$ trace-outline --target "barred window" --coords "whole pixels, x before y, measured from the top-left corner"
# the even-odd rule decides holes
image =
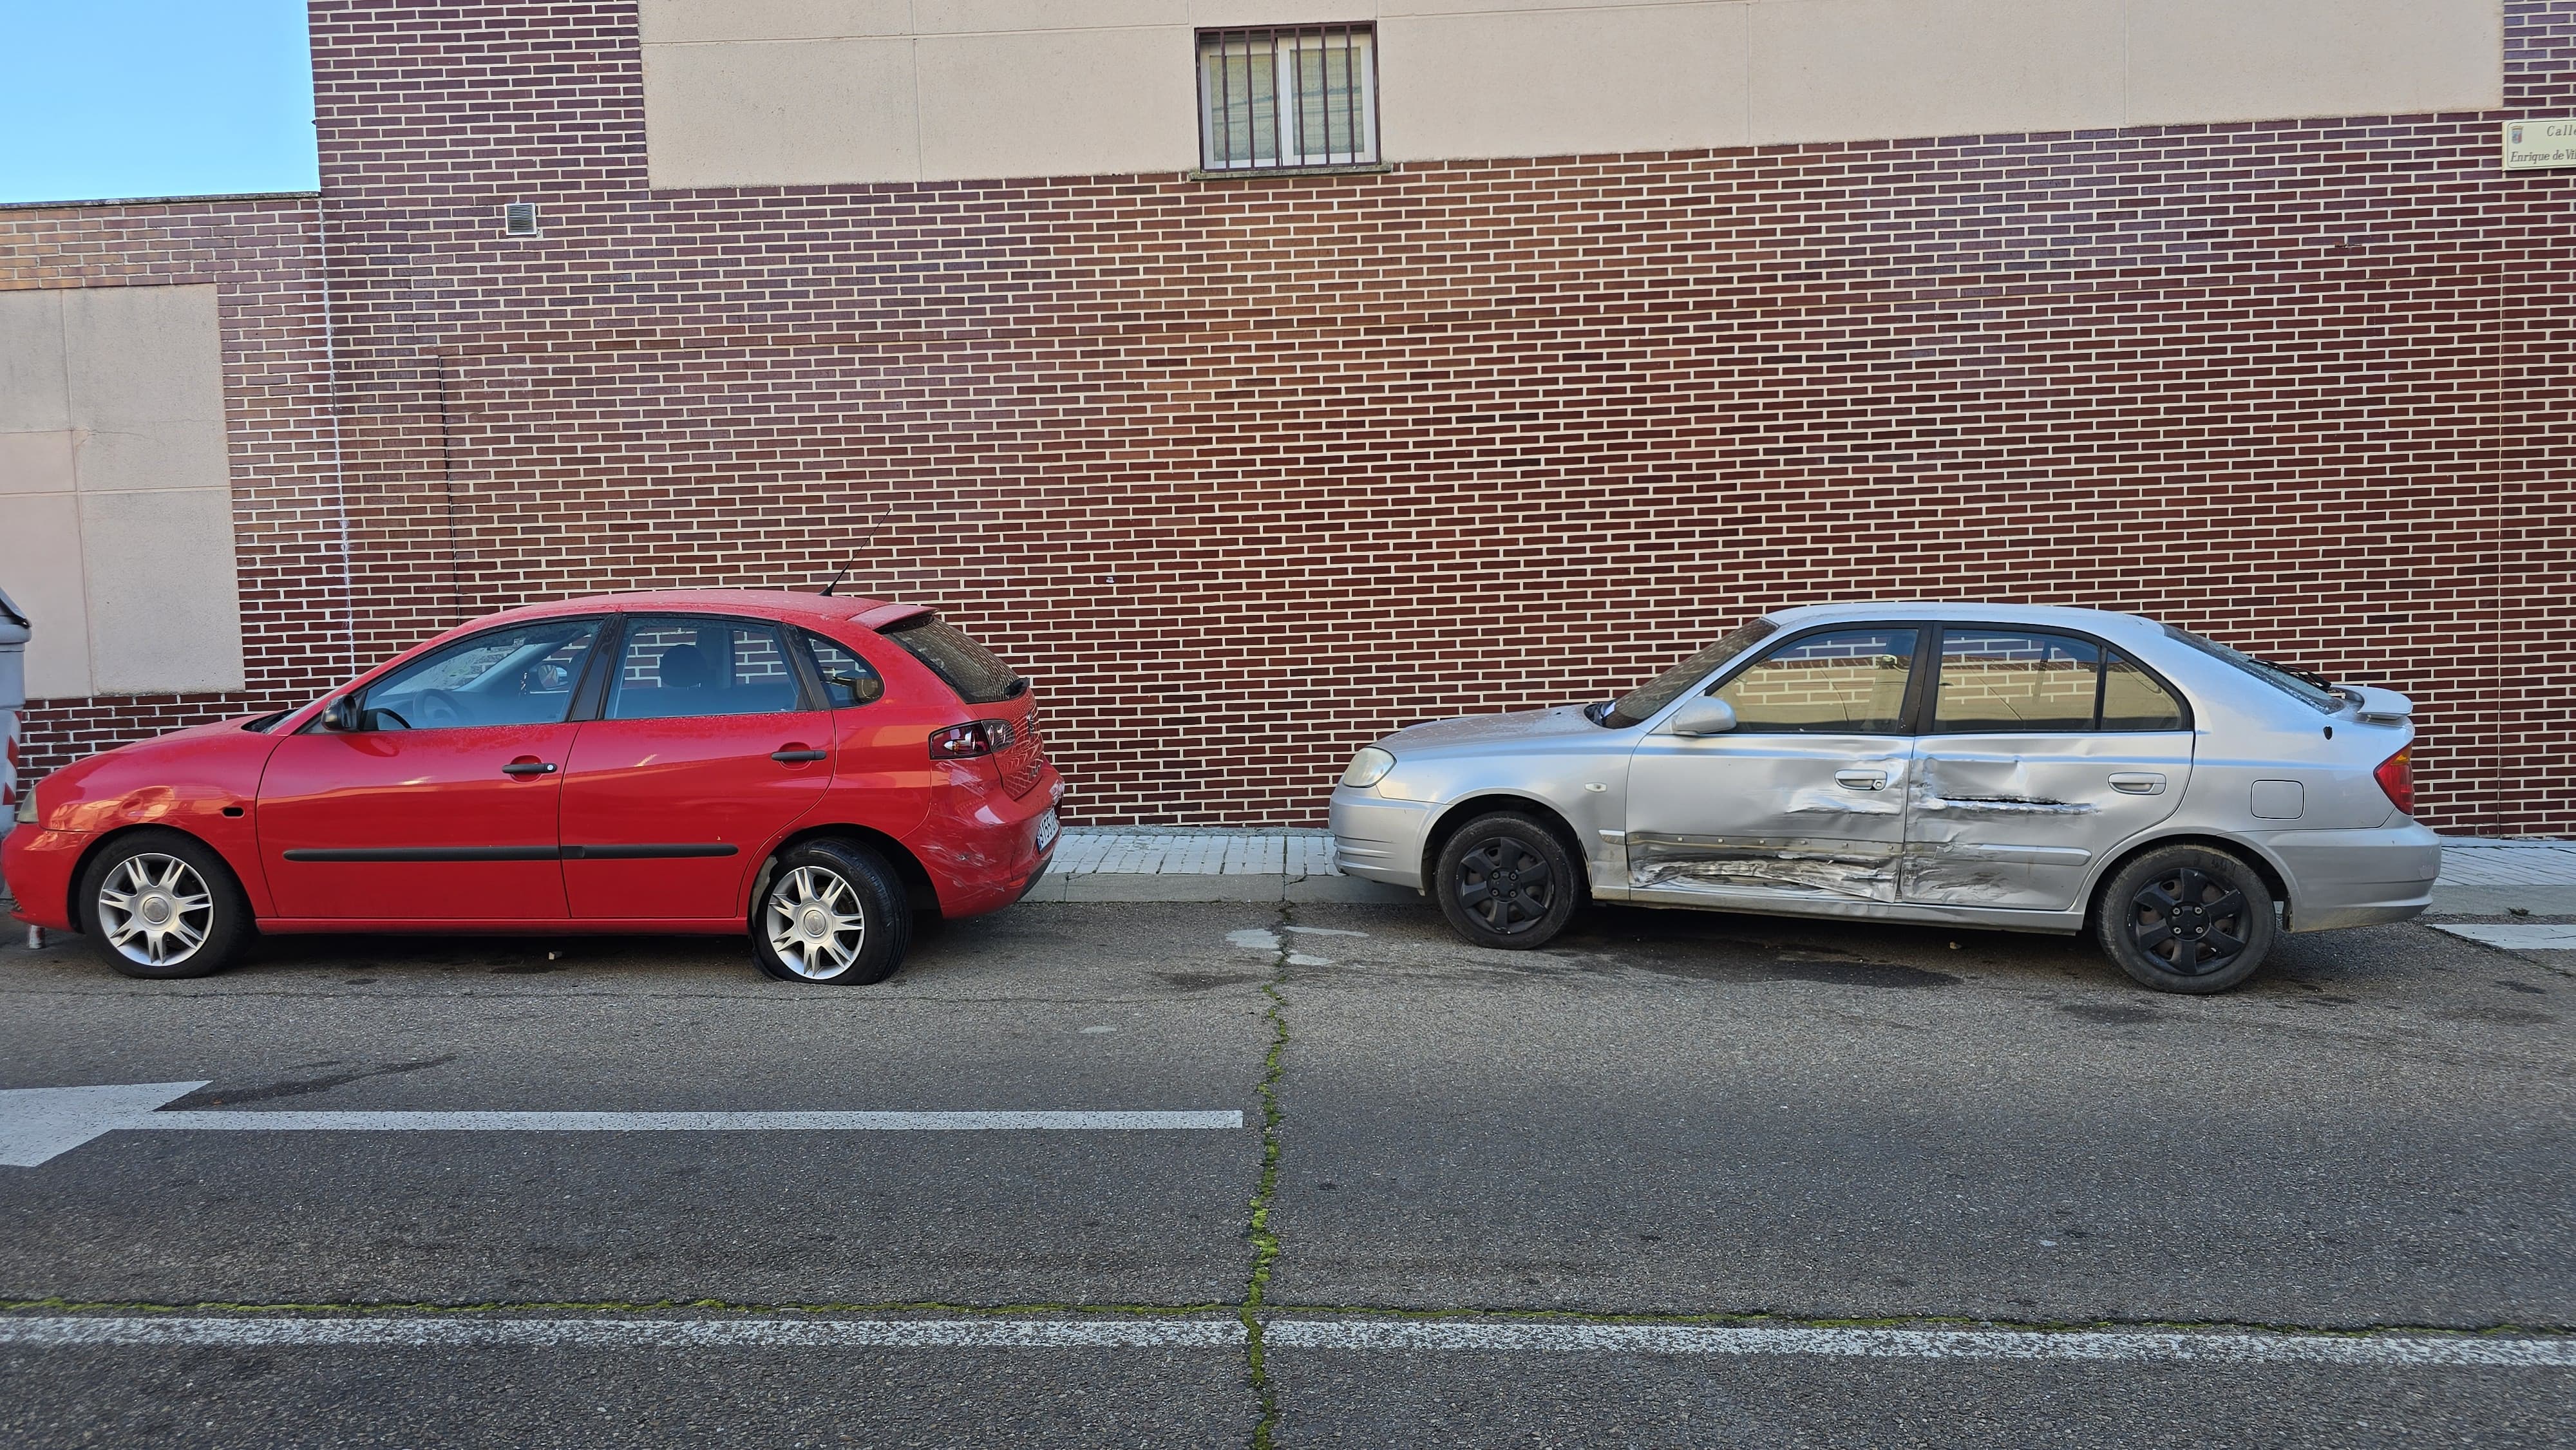
[[[1378,161],[1372,26],[1357,24],[1325,25],[1199,32],[1200,84],[1204,170],[1247,170],[1367,164]]]

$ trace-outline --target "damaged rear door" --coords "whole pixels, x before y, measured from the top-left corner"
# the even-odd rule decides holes
[[[2171,815],[2182,795],[2193,759],[2189,716],[2178,695],[2134,662],[2089,637],[2001,625],[1944,625],[1930,683],[1931,702],[1908,804],[1902,896],[1914,903],[2058,911],[2073,909],[2093,863]]]
[[[1909,682],[1924,630],[1910,625],[1842,626],[1790,638],[1709,693],[1732,708],[1736,726],[1723,734],[1690,736],[1660,726],[1636,745],[1629,780],[1626,845],[1632,891],[1763,899],[1775,909],[1837,901],[1895,902],[1913,743],[1908,734]]]

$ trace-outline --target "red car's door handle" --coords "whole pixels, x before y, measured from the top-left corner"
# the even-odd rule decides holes
[[[828,751],[805,748],[801,746],[791,746],[772,753],[770,757],[773,761],[784,763],[799,763],[827,759]]]
[[[518,760],[502,766],[502,773],[516,777],[528,777],[555,773],[558,767],[555,763],[530,760]]]

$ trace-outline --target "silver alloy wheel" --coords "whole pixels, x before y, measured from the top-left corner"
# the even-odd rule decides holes
[[[112,868],[100,887],[97,903],[100,930],[110,944],[130,961],[151,966],[171,966],[188,961],[205,941],[213,926],[214,906],[211,892],[194,868],[178,858],[158,853],[138,853]]]
[[[855,964],[865,941],[865,911],[852,885],[838,874],[823,867],[803,866],[790,871],[772,888],[767,901],[768,941],[782,964],[801,978],[820,981],[839,977]]]

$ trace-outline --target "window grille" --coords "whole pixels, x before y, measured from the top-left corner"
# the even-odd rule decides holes
[[[1372,27],[1362,23],[1199,32],[1203,165],[1206,170],[1253,170],[1373,164],[1378,161]]]

